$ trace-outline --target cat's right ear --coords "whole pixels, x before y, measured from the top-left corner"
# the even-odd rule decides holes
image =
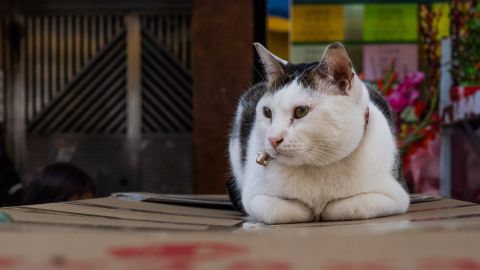
[[[254,43],[255,48],[259,56],[264,68],[269,86],[271,86],[273,82],[277,81],[285,73],[284,69],[288,62],[276,56],[269,51],[263,46],[259,43]]]

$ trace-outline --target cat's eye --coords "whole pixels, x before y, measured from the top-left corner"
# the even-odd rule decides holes
[[[295,119],[299,119],[305,117],[308,113],[310,111],[310,107],[306,106],[299,106],[294,109],[294,117]]]
[[[270,119],[272,118],[272,114],[271,110],[267,107],[263,107],[263,113],[265,117]]]

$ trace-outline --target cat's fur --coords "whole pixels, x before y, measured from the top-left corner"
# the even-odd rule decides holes
[[[406,212],[409,205],[409,197],[403,185],[404,181],[396,147],[395,133],[390,108],[380,93],[368,89],[354,73],[350,60],[343,46],[339,43],[333,43],[326,50],[320,61],[316,63],[293,65],[275,56],[259,44],[255,46],[265,68],[266,82],[254,86],[242,96],[237,109],[229,142],[229,158],[234,179],[229,184],[229,192],[235,205],[246,212],[253,220],[270,224],[330,220],[364,219]],[[255,162],[258,151],[267,151],[273,158],[265,168]],[[309,106],[310,110],[303,118],[295,119],[292,114],[296,106]],[[264,107],[268,107],[272,114],[271,120],[264,115]],[[279,143],[276,149],[269,139]]]

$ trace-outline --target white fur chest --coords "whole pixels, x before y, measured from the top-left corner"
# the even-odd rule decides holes
[[[265,194],[276,197],[301,201],[307,205],[313,210],[315,214],[319,214],[328,202],[337,198],[346,197],[358,191],[358,187],[355,183],[355,179],[351,176],[356,173],[351,170],[341,170],[335,166],[324,168],[309,167],[305,166],[293,167],[285,167],[279,164],[273,162],[267,167],[258,167],[259,176],[253,185],[247,185],[245,192],[249,192],[248,189],[252,188]]]

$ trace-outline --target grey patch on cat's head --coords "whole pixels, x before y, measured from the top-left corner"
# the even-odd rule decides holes
[[[345,49],[341,43],[336,42],[329,45],[326,49],[320,61],[311,63],[301,64],[291,64],[274,55],[261,45],[257,43],[254,44],[264,67],[267,78],[267,84],[269,92],[276,92],[297,79],[300,84],[305,88],[322,91],[334,95],[347,95],[347,91],[351,88],[353,76],[351,61]]]

